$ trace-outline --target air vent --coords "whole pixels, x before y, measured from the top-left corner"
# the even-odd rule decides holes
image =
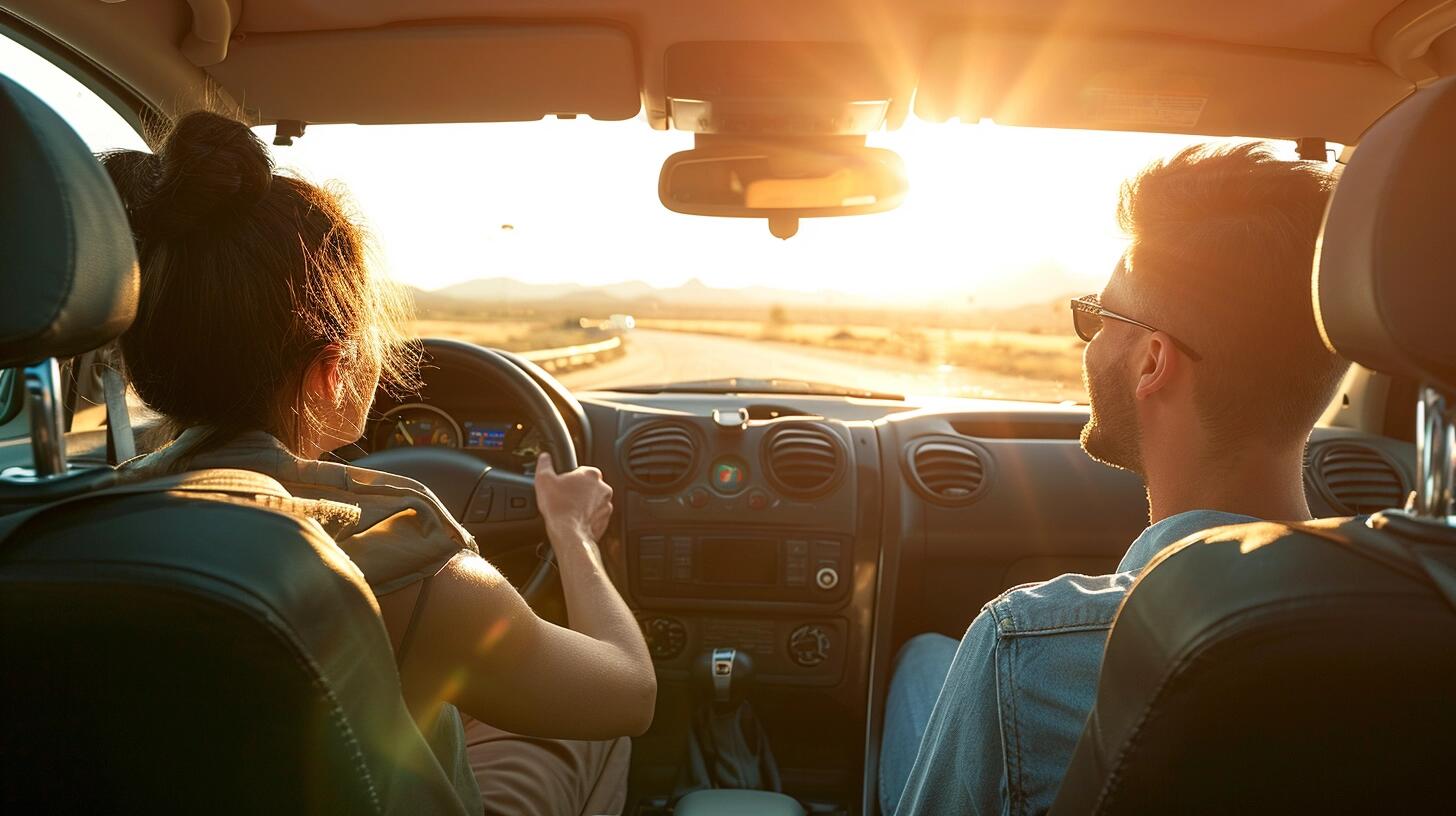
[[[1309,475],[1312,482],[1337,511],[1353,514],[1364,514],[1403,506],[1409,489],[1399,469],[1387,455],[1372,446],[1350,442],[1336,442],[1321,446],[1312,454]]]
[[[624,465],[626,472],[641,487],[651,491],[669,490],[677,486],[690,475],[696,458],[697,448],[694,436],[689,430],[678,424],[658,423],[645,427],[632,437],[625,450]]]
[[[765,471],[771,482],[784,494],[798,498],[814,498],[827,493],[836,483],[841,471],[842,461],[842,448],[839,440],[830,430],[818,425],[790,425],[774,430],[766,440],[764,449]]]
[[[978,450],[968,444],[948,439],[930,439],[914,444],[906,460],[913,485],[926,498],[937,503],[952,506],[961,506],[969,503],[979,496],[987,481],[988,471],[987,461]]]

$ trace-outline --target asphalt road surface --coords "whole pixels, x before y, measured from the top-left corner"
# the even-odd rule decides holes
[[[824,383],[910,395],[1058,400],[1080,398],[1080,388],[965,368],[929,365],[896,358],[803,345],[720,336],[638,329],[625,336],[627,346],[624,356],[597,366],[560,375],[560,381],[574,390],[606,390],[616,386],[655,384],[732,377],[773,378]]]

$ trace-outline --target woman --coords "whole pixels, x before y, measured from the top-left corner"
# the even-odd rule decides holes
[[[320,454],[359,439],[377,386],[411,384],[417,359],[401,331],[405,315],[397,291],[365,265],[362,235],[331,193],[274,171],[265,147],[246,126],[200,111],[180,119],[156,155],[121,150],[102,157],[127,207],[140,258],[141,286],[137,322],[119,341],[127,372],[140,398],[165,418],[175,442],[124,466],[138,475],[208,467],[241,467],[274,476],[296,496],[352,504],[350,511],[318,519],[359,567],[377,597],[398,660],[402,692],[468,805],[480,800],[490,812],[577,813],[621,812],[625,793],[626,735],[641,734],[651,722],[656,689],[651,661],[635,620],[606,576],[596,542],[611,516],[611,490],[592,467],[557,476],[544,454],[537,468],[537,502],[558,560],[572,630],[539,619],[425,487],[402,477],[317,460]]]

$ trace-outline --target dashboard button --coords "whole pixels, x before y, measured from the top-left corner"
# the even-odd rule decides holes
[[[842,546],[840,542],[831,540],[814,540],[813,545],[816,556],[822,560],[832,560],[837,561],[842,551]]]
[[[494,489],[490,486],[479,486],[471,499],[467,508],[464,520],[467,523],[483,523],[489,521],[494,495]]]
[[[644,554],[639,557],[639,564],[640,576],[643,581],[661,581],[664,577],[664,558],[660,555],[650,555]]]
[[[672,576],[673,581],[686,582],[691,581],[693,576],[693,542],[691,538],[681,537],[673,537],[672,542],[671,564]]]
[[[750,492],[747,498],[748,509],[756,511],[767,509],[771,504],[770,496],[762,491],[755,490]]]
[[[709,492],[702,488],[695,488],[688,493],[685,499],[687,505],[695,509],[700,509],[707,506],[711,498]]]
[[[641,622],[643,633],[651,656],[658,660],[670,660],[680,655],[686,645],[687,635],[686,629],[682,622],[674,618],[651,618]]]
[[[832,567],[825,567],[819,569],[815,576],[815,582],[818,587],[823,590],[831,590],[838,586],[840,578],[837,570]]]
[[[524,520],[532,518],[536,515],[534,492],[532,488],[520,487],[508,487],[506,493],[506,499],[505,520]]]
[[[659,536],[644,536],[638,540],[638,565],[640,578],[644,581],[662,581],[666,576],[666,568],[665,539]]]
[[[824,628],[813,624],[806,624],[798,627],[791,633],[788,644],[788,648],[791,659],[799,666],[807,668],[817,667],[828,659],[831,646],[830,636]]]

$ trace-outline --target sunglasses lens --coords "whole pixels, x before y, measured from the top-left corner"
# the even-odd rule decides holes
[[[1101,316],[1095,313],[1074,308],[1073,313],[1075,331],[1082,340],[1090,342],[1097,334],[1101,330],[1103,322]]]

